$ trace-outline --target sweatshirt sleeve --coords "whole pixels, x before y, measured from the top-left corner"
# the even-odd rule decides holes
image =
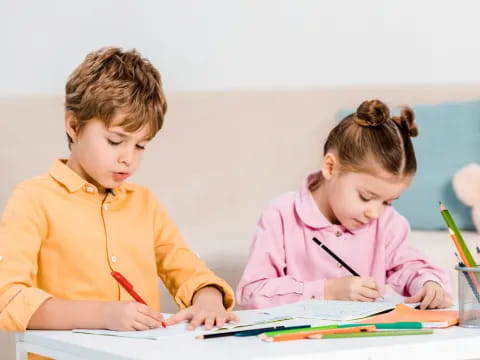
[[[28,195],[25,189],[17,186],[7,204],[0,225],[0,330],[9,331],[25,331],[32,316],[44,301],[53,296],[36,287],[35,288],[38,268],[37,258],[41,244],[47,230],[45,217],[38,202]]]
[[[222,279],[214,274],[188,247],[182,237],[177,227],[157,201],[157,207],[155,217],[155,251],[158,274],[180,308],[185,308],[191,306],[194,293],[198,290],[206,286],[214,286],[222,292],[224,305],[227,310],[232,310],[234,306],[234,294],[232,288]]]
[[[388,224],[384,225],[385,230],[382,236],[387,236],[386,243],[386,279],[393,289],[403,296],[412,296],[419,292],[423,286],[427,281],[434,281],[438,283],[448,292],[450,292],[447,273],[442,269],[428,262],[424,256],[419,250],[412,246],[408,240],[410,233],[410,227],[406,219],[393,210],[386,220]]]
[[[286,256],[284,246],[284,234],[283,223],[280,212],[271,206],[261,217],[258,221],[248,260],[236,292],[237,301],[240,306],[247,309],[264,308],[311,298],[323,298],[324,280],[300,281],[291,276],[285,274],[286,262]]]

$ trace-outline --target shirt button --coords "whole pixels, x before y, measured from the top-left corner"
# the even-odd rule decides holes
[[[94,188],[91,186],[87,186],[86,190],[88,191],[86,192],[93,193],[94,192]]]
[[[103,204],[103,208],[104,210],[108,210],[109,209],[109,205],[107,204]]]
[[[341,231],[337,231],[336,234],[337,237],[339,237],[343,235]]]
[[[116,256],[112,256],[111,259],[111,260],[113,263],[117,262],[117,257]]]

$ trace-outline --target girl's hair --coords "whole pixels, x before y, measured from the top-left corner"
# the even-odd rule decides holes
[[[391,117],[389,109],[381,100],[372,100],[361,103],[356,112],[345,117],[330,133],[324,146],[324,156],[327,152],[334,151],[339,160],[341,170],[352,171],[375,172],[375,167],[379,166],[394,176],[403,176],[415,174],[417,166],[413,144],[410,138],[418,135],[418,131],[413,110],[408,107],[402,109],[400,116]]]

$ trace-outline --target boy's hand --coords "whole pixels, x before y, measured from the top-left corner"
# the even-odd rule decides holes
[[[120,301],[116,302],[108,302],[104,304],[104,328],[111,330],[124,331],[147,330],[161,327],[163,318],[162,315],[146,305],[133,301]]]
[[[415,295],[405,299],[405,303],[414,303],[421,302],[420,307],[421,309],[425,309],[444,308],[452,306],[452,300],[449,294],[443,289],[441,285],[434,281],[426,281],[421,290]]]
[[[239,318],[234,314],[230,312],[227,312],[223,305],[223,298],[221,292],[213,286],[207,286],[200,289],[194,294],[192,302],[193,305],[180,311],[165,321],[166,326],[175,324],[185,320],[189,321],[188,330],[192,330],[199,326],[204,325],[205,330],[209,330],[216,326],[219,328],[223,326],[226,322],[238,322]]]
[[[378,290],[377,284],[373,278],[369,277],[348,276],[346,277],[325,280],[324,291],[325,295],[325,299],[334,300],[342,300],[359,301],[372,302],[381,296]]]

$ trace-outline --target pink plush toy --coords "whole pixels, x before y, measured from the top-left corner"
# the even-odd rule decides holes
[[[459,170],[455,175],[453,179],[453,188],[458,198],[466,205],[472,208],[471,215],[472,213],[472,220],[478,232],[480,232],[480,164],[476,164],[472,163]]]

